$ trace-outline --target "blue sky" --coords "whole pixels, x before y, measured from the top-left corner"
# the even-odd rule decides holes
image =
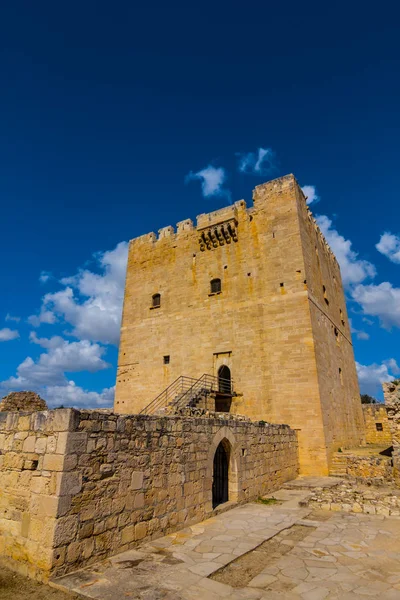
[[[362,390],[379,396],[380,381],[399,375],[400,279],[400,233],[398,199],[399,70],[398,17],[394,3],[375,5],[339,2],[329,6],[315,2],[264,3],[164,3],[100,2],[17,2],[0,7],[0,72],[2,80],[0,133],[1,263],[0,324],[0,395],[16,389],[36,389],[53,405],[103,406],[112,404],[127,241],[136,236],[225,205],[229,198],[250,200],[254,185],[293,171],[302,186],[308,186],[310,205],[342,266]]]

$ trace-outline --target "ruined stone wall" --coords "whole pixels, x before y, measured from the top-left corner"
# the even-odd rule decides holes
[[[28,412],[37,411],[43,411],[47,409],[47,404],[39,395],[31,391],[20,391],[18,392],[11,392],[0,401],[0,412],[7,411],[24,411]]]
[[[385,405],[379,404],[362,404],[365,425],[366,439],[366,444],[385,445],[390,446],[392,443],[392,439],[387,412]]]
[[[386,406],[389,425],[391,431],[393,450],[393,464],[397,481],[400,485],[400,380],[395,380],[397,381],[383,383],[383,389],[385,406]]]
[[[303,504],[311,507],[328,510],[389,516],[400,518],[400,498],[398,494],[398,490],[388,487],[384,487],[366,486],[353,479],[344,481],[340,483],[336,487],[322,488],[316,488],[310,497],[305,500]]]
[[[355,446],[363,440],[363,421],[356,374],[339,268],[309,218],[304,197],[294,177],[290,175],[259,186],[254,190],[254,206],[248,210],[244,201],[197,218],[197,227],[189,220],[178,223],[176,233],[172,227],[161,229],[158,237],[151,233],[135,239],[130,242],[114,410],[119,413],[139,412],[180,375],[199,377],[204,373],[217,375],[219,366],[225,364],[231,369],[236,391],[242,394],[234,399],[230,411],[277,423],[287,423],[298,432],[301,473],[306,474],[327,474],[331,454],[339,447]],[[222,293],[210,294],[210,281],[216,277],[222,280]],[[231,223],[236,235],[227,241],[220,236]],[[330,309],[326,307],[321,294],[323,280],[330,298]],[[161,294],[161,307],[152,308],[152,295]],[[215,233],[214,243],[205,244],[203,237]],[[315,257],[315,245],[320,246],[318,263]]]
[[[277,489],[282,483],[295,477],[298,472],[297,440],[295,432],[286,426],[250,422],[217,413],[206,418],[180,417],[119,416],[106,411],[77,411],[70,409],[27,415],[17,413],[1,414],[0,444],[0,555],[7,558],[11,566],[38,578],[70,571],[132,547],[141,540],[154,538],[199,521],[212,514],[212,493],[213,459],[218,444],[222,441],[229,455],[229,501],[244,502]]]

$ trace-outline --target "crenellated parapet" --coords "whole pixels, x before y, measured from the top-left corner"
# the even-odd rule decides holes
[[[191,234],[196,229],[199,234],[199,242],[201,250],[211,249],[238,241],[238,224],[243,213],[247,216],[248,211],[244,200],[240,200],[229,206],[209,213],[204,213],[197,216],[196,228],[191,218],[180,221],[176,224],[176,229],[170,225],[159,229],[157,236],[154,231],[130,240],[130,244],[137,244],[141,245],[145,243],[155,244],[160,241],[167,240],[173,241]]]
[[[315,232],[320,239],[321,243],[324,248],[334,261],[334,262],[338,264],[337,258],[336,257],[327,241],[318,224],[313,214],[308,205],[306,205],[307,215],[309,221],[314,229]],[[304,201],[307,201],[304,195],[303,193]]]

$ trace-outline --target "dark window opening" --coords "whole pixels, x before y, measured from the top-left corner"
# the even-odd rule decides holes
[[[329,305],[329,301],[327,297],[326,288],[323,284],[323,292],[324,300],[327,305]]]
[[[379,431],[383,431],[383,425],[382,423],[378,423],[377,421],[376,426],[376,430]]]
[[[221,293],[221,280],[219,279],[214,279],[210,282],[211,294]]]
[[[284,283],[282,283],[284,282],[280,283],[280,287],[284,287]]]
[[[334,331],[336,338],[338,338],[339,333],[337,328],[335,326]]]
[[[156,308],[160,307],[161,303],[161,295],[157,293],[152,296],[152,308]]]
[[[170,362],[170,357],[169,355],[165,355],[163,358],[164,365],[165,364],[169,364]]]

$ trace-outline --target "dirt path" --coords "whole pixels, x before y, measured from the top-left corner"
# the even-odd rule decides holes
[[[0,600],[74,600],[79,598],[76,595],[68,594],[45,585],[31,580],[23,576],[17,574],[7,569],[0,565]]]

